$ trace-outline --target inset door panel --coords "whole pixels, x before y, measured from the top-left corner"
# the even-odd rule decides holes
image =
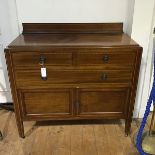
[[[59,117],[64,116],[72,115],[72,103],[73,93],[71,89],[57,89],[51,90],[51,89],[49,90],[24,90],[20,91],[20,95],[22,103],[21,102],[23,109],[23,116],[40,115],[40,116],[44,115],[52,117],[53,116],[58,116],[59,114]]]
[[[99,115],[103,116],[107,114],[112,116],[114,115],[125,116],[126,112],[127,103],[129,95],[129,89],[127,88],[111,88],[107,89],[79,89],[77,95],[78,93],[78,112],[77,110],[78,115]]]

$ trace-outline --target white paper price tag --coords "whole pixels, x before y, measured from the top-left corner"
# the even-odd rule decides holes
[[[41,68],[41,76],[42,78],[46,78],[47,76],[46,68],[42,67],[44,68]]]

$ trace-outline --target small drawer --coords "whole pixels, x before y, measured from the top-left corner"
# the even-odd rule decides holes
[[[134,51],[126,51],[107,49],[100,49],[102,50],[97,50],[96,52],[91,50],[88,52],[79,52],[77,55],[77,66],[94,67],[92,66],[108,68],[119,69],[128,68],[132,69],[134,65],[136,54],[136,52]]]
[[[50,51],[52,52],[15,52],[12,54],[13,64],[15,68],[25,67],[29,67],[33,68],[37,67],[43,62],[45,66],[67,66],[72,65],[72,53],[70,52],[54,52]]]
[[[123,83],[121,82],[129,83],[131,79],[132,74],[133,73],[125,70],[52,70],[47,68],[47,79],[45,80],[41,79],[41,75],[40,70],[24,70],[26,71],[19,70],[15,72],[16,80],[17,87],[29,87],[33,86],[44,87],[50,87],[50,85],[55,84],[65,84],[84,83],[103,83],[114,82],[118,82]]]

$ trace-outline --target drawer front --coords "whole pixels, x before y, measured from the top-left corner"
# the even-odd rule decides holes
[[[115,116],[125,117],[128,103],[126,103],[130,100],[128,100],[130,92],[129,88],[118,88],[112,87],[114,88],[109,88],[103,89],[105,88],[95,89],[79,89],[78,92],[78,104],[80,104],[76,106],[78,106],[77,114],[81,116],[92,116],[97,115],[102,117],[103,116]]]
[[[70,67],[74,66],[79,67],[95,68],[114,69],[120,69],[127,68],[131,70],[132,70],[134,65],[136,54],[136,50],[130,50],[130,51],[126,49],[108,49],[103,48],[99,49],[82,49],[84,48],[78,49],[71,49],[63,48],[61,49],[54,49],[50,51],[46,52],[47,51],[41,52],[28,51],[30,52],[23,51],[17,52],[12,52],[12,54],[13,64],[15,68],[22,68],[24,67],[35,68],[35,69],[40,66],[40,61],[43,57],[44,59],[44,65],[47,66],[65,66]]]
[[[102,83],[115,82],[119,82],[130,83],[132,75],[132,73],[128,71],[120,70],[77,70],[53,70],[47,69],[47,80],[42,80],[40,70],[27,70],[23,71],[19,70],[15,72],[16,79],[16,83],[18,88],[23,87],[30,87],[37,86],[50,87],[50,85],[55,84],[63,84],[82,83]]]
[[[111,68],[115,69],[116,68],[120,69],[123,68],[128,68],[132,69],[134,65],[136,54],[136,52],[134,51],[122,51],[102,50],[99,52],[95,52],[89,51],[91,52],[79,52],[77,55],[77,64],[78,66],[93,67],[94,66],[98,67]]]
[[[52,52],[53,51],[49,52],[19,52],[15,52],[12,54],[13,64],[15,68],[22,67],[27,67],[31,68],[35,67],[36,68],[40,66],[40,62],[42,59],[43,57],[44,65],[47,66],[65,66],[72,65],[72,53],[70,52]]]
[[[21,99],[22,105],[23,117],[38,115],[39,117],[39,115],[44,116],[42,115],[57,116],[65,116],[72,115],[72,98],[73,94],[72,90],[68,89],[60,89],[40,90],[36,89],[38,90],[20,90],[19,92]]]

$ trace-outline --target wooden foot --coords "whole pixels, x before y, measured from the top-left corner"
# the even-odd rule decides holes
[[[128,136],[130,133],[131,126],[131,122],[127,120],[126,119],[125,126],[125,136]]]
[[[19,135],[21,138],[25,138],[24,131],[23,121],[17,117],[16,118],[17,126]]]
[[[3,136],[1,130],[0,133],[0,140],[3,140]]]
[[[23,121],[22,124],[18,125],[17,123],[18,127],[19,136],[22,138],[25,138],[24,131]]]
[[[129,134],[127,133],[125,133],[125,137],[128,137]]]

